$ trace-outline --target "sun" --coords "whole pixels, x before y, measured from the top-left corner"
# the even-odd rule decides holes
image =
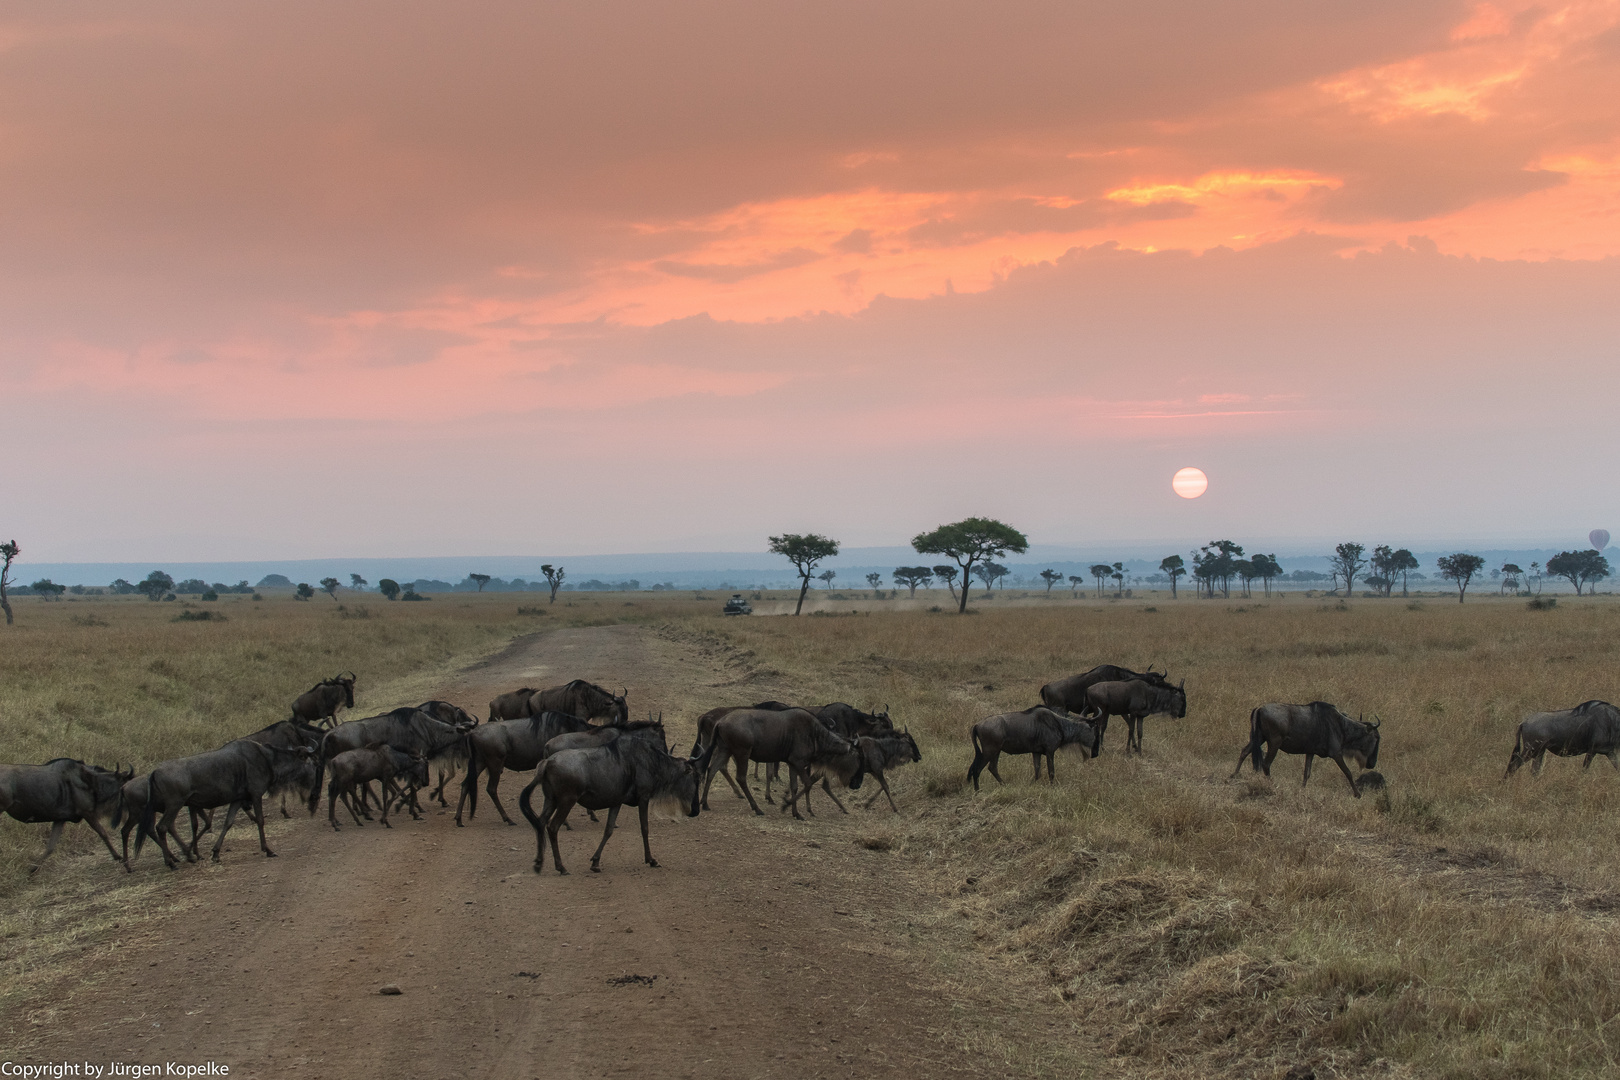
[[[1202,470],[1192,467],[1186,467],[1176,472],[1172,481],[1172,488],[1177,495],[1185,499],[1195,499],[1204,494],[1208,487],[1208,478]]]

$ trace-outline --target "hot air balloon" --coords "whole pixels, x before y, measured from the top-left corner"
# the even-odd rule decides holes
[[[1608,546],[1611,538],[1609,531],[1604,529],[1595,529],[1589,535],[1589,540],[1593,549],[1601,552]]]

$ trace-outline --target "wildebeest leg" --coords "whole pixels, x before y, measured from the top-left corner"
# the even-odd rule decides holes
[[[1279,747],[1268,745],[1268,749],[1262,764],[1263,773],[1268,777],[1270,776],[1270,768],[1279,751]]]
[[[591,860],[591,871],[599,873],[600,868],[599,864],[602,852],[615,827],[617,818],[622,804],[616,804],[609,808],[602,839]],[[641,809],[645,810],[644,804]]]
[[[1536,751],[1532,765],[1532,776],[1538,776],[1544,764],[1545,746]]]
[[[165,865],[170,869],[176,869],[179,860],[170,850],[166,837],[172,835],[176,844],[189,861],[193,861],[191,851],[181,839],[173,826],[178,814],[178,807],[166,812],[164,816],[158,823],[156,829],[156,838],[165,860]]]
[[[1362,798],[1357,781],[1350,772],[1341,755],[1333,758],[1345,776],[1351,787],[1353,793],[1356,798]]]
[[[742,785],[745,796],[755,814],[763,817],[763,812],[752,794],[751,786],[747,782],[748,756],[736,755],[732,761],[739,777],[742,781]]]
[[[552,807],[550,818],[546,823],[546,828],[556,869],[559,874],[564,875],[569,874],[561,861],[558,841],[558,833],[562,822],[567,816],[573,805],[573,800],[557,799],[554,805],[549,796],[546,804]]]
[[[644,862],[650,867],[659,869],[659,864],[650,851],[649,828],[648,816],[649,812],[648,800],[642,800],[638,808],[644,851]]]
[[[83,820],[102,838],[115,862],[122,861],[118,849],[114,846],[112,838],[108,830],[103,826],[95,815],[91,814]]]
[[[430,799],[436,797],[439,801],[442,808],[447,808],[448,804],[443,793],[446,783],[457,773],[457,767],[453,763],[447,768],[441,765],[438,771],[439,779],[437,787],[430,795]]]
[[[39,860],[31,869],[30,873],[36,872],[44,862],[55,850],[64,831],[66,822],[58,821],[53,824],[48,836],[46,848]]]
[[[880,791],[875,793],[864,805],[866,809],[870,809],[875,803],[877,798],[881,795],[887,797],[894,812],[898,814],[898,809],[890,793],[884,776],[881,770],[875,770],[871,774],[878,782],[880,786]]]
[[[1305,756],[1304,776],[1302,782],[1302,787],[1307,786],[1314,758],[1313,754],[1307,753]]]
[[[1593,759],[1596,755],[1596,750],[1586,753],[1583,764],[1583,769],[1589,769]]]
[[[772,762],[765,765],[764,774],[764,794],[766,803],[774,805],[774,801],[771,794],[771,787],[773,780],[779,780],[777,763]],[[755,762],[757,768],[759,763]]]
[[[789,804],[793,817],[797,820],[804,820],[797,810],[795,794],[802,773],[789,762],[789,792],[790,800]],[[807,769],[803,773],[804,782],[805,806],[807,811],[810,811],[809,794],[811,785]]]
[[[999,747],[995,750],[987,753],[986,767],[991,774],[999,783],[1003,783],[1003,779],[1000,777],[998,767],[999,763],[1000,751]]]
[[[1037,751],[1032,753],[1033,771],[1032,783],[1038,781],[1041,775],[1041,752]]]
[[[488,770],[489,778],[486,785],[486,790],[492,802],[505,823],[510,826],[515,824],[507,813],[498,796],[498,783],[504,769],[502,762],[491,761]]]
[[[263,795],[255,796],[254,803],[255,817],[258,829],[261,850],[266,857],[277,857],[276,853],[268,847],[265,835],[265,816],[263,810]]]
[[[1047,752],[1046,759],[1047,773],[1050,784],[1055,784],[1055,750]]]
[[[280,806],[280,811],[284,819],[293,817],[287,809],[287,793],[283,792],[281,797]]]
[[[216,863],[220,862],[220,853],[224,842],[239,810],[244,805],[239,802],[231,802],[211,852],[211,861]]]
[[[824,776],[821,781],[821,785],[824,791],[838,807],[843,814],[848,814],[847,810],[831,788],[828,778]],[[808,793],[805,801],[808,808]]]
[[[1620,759],[1617,759],[1617,751],[1610,751],[1605,755],[1610,762],[1612,767],[1620,771]]]

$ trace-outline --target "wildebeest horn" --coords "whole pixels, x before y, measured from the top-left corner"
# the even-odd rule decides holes
[[[1381,726],[1381,719],[1376,713],[1375,715],[1374,721],[1368,725],[1371,729],[1376,730]]]

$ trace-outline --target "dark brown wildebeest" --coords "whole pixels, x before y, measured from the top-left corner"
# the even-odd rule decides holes
[[[1123,682],[1137,680],[1163,687],[1171,686],[1165,675],[1152,670],[1152,664],[1146,672],[1138,672],[1114,664],[1101,664],[1085,672],[1049,683],[1039,689],[1042,704],[1055,710],[1062,710],[1078,716],[1086,708],[1085,689],[1099,682]]]
[[[346,722],[325,733],[315,764],[315,774],[308,802],[309,813],[313,814],[317,809],[323,783],[325,763],[340,753],[380,742],[406,753],[422,753],[432,760],[451,755],[465,756],[464,736],[468,729],[463,726],[448,724],[413,707],[402,707],[385,714]],[[362,785],[362,806],[365,806],[365,789]]]
[[[561,734],[548,741],[543,748],[544,757],[549,757],[565,749],[587,749],[605,745],[621,737],[631,737],[644,739],[667,753],[668,749],[665,728],[660,718],[613,725],[593,726],[585,730]]]
[[[648,819],[650,803],[662,799],[677,799],[689,818],[698,815],[699,780],[711,750],[698,758],[683,759],[669,754],[642,738],[619,738],[596,748],[563,750],[543,761],[519,797],[520,810],[536,831],[537,844],[534,872],[541,873],[548,836],[558,874],[568,874],[559,856],[557,833],[574,805],[608,812],[603,837],[591,859],[591,871],[600,872],[600,856],[615,827],[620,808],[626,804],[638,807],[646,866],[659,867],[650,850]],[[545,799],[539,816],[531,808],[532,792],[539,786]]]
[[[101,823],[102,814],[111,812],[113,827],[117,827],[122,809],[120,798],[122,786],[134,776],[133,766],[127,771],[111,771],[70,758],[59,758],[40,765],[0,765],[0,811],[23,823],[52,823],[44,853],[31,868],[31,874],[53,853],[67,824],[84,821],[102,838],[115,861],[123,861],[106,826]]]
[[[834,702],[811,710],[828,728],[848,740],[881,734],[891,734],[895,731],[886,704],[881,712],[868,713],[842,702]]]
[[[291,707],[292,721],[313,726],[335,723],[337,712],[343,707],[353,708],[356,677],[351,671],[322,681],[295,699]]]
[[[858,754],[865,767],[865,771],[878,783],[879,789],[863,804],[869,810],[879,797],[887,797],[894,812],[898,811],[886,782],[885,771],[921,760],[920,750],[908,731],[902,730],[893,734],[857,737],[850,751],[815,768],[812,778],[819,774],[823,790],[844,814],[848,812],[831,788],[828,777],[837,777],[846,789],[856,770]],[[781,810],[786,811],[789,805],[785,802]]]
[[[530,699],[537,692],[535,688],[524,687],[498,696],[490,701],[488,722],[525,718],[530,715],[529,707]]]
[[[1094,758],[1098,741],[1096,732],[1089,722],[1073,720],[1067,713],[1042,705],[1021,711],[994,715],[976,723],[970,731],[975,754],[967,774],[977,792],[981,773],[987,768],[1000,784],[998,766],[1000,753],[1020,754],[1031,753],[1034,765],[1033,783],[1040,778],[1041,760],[1045,756],[1049,782],[1055,783],[1055,752],[1067,745],[1078,745]]]
[[[469,818],[476,816],[477,784],[480,772],[488,772],[487,791],[503,821],[508,825],[515,825],[498,797],[498,784],[504,770],[525,771],[537,767],[545,756],[545,746],[552,739],[564,733],[589,731],[594,727],[585,718],[549,711],[544,711],[533,716],[483,724],[468,733],[469,755],[467,774],[462,784],[456,819],[457,826],[463,826],[462,812],[465,807]]]
[[[1132,680],[1127,682],[1097,682],[1086,688],[1085,694],[1087,705],[1084,711],[1098,717],[1092,722],[1097,731],[1097,753],[1101,750],[1108,718],[1113,715],[1123,716],[1128,724],[1127,753],[1133,749],[1141,753],[1141,735],[1148,715],[1165,714],[1178,719],[1186,715],[1186,697],[1183,686],[1157,686],[1141,680]]]
[[[1258,706],[1251,713],[1251,735],[1249,743],[1240,755],[1233,777],[1237,776],[1245,759],[1251,759],[1254,769],[1270,776],[1270,766],[1279,751],[1306,756],[1303,785],[1308,781],[1314,757],[1330,758],[1338,764],[1357,798],[1361,797],[1360,787],[1344,761],[1348,756],[1364,769],[1376,769],[1380,741],[1379,722],[1366,723],[1359,719],[1353,719],[1331,704],[1317,701],[1306,705],[1273,703]],[[1262,744],[1268,748],[1263,761],[1261,755]]]
[[[789,767],[789,796],[800,786],[810,787],[810,767],[849,751],[851,744],[827,728],[815,715],[804,709],[776,710],[743,709],[730,712],[716,722],[713,729],[712,753],[707,768],[704,790],[727,761],[732,762],[746,798],[756,814],[762,814],[747,782],[747,764],[750,760],[783,763]],[[864,762],[859,761],[849,787],[858,789],[865,773]],[[803,820],[796,806],[791,806],[793,817]],[[808,794],[805,800],[806,810],[811,813]]]
[[[165,762],[154,769],[148,778],[148,795],[136,844],[137,855],[145,836],[155,836],[170,870],[176,867],[179,861],[169,849],[167,839],[171,835],[189,861],[197,861],[199,855],[181,839],[173,824],[181,809],[209,809],[229,807],[211,853],[215,863],[238,811],[250,807],[258,824],[261,849],[267,857],[275,857],[264,837],[263,797],[300,778],[310,754],[305,749],[287,750],[242,739],[206,753]],[[159,812],[163,819],[154,827],[154,819]]]
[[[476,717],[460,707],[443,700],[430,700],[422,703],[415,708],[442,722],[464,729],[470,729],[479,725]],[[465,748],[457,746],[450,755],[440,759],[437,769],[438,783],[429,798],[437,798],[443,808],[449,804],[444,796],[444,789],[449,779],[453,777],[465,760],[464,754],[459,752]]]
[[[699,716],[697,735],[690,754],[695,757],[705,746],[711,744],[714,725],[723,717],[731,712],[750,708],[759,710],[782,711],[799,707],[772,700],[749,706],[716,707]],[[718,774],[726,779],[738,799],[744,799],[742,791],[726,767],[722,766]],[[709,788],[712,784],[712,776],[706,780],[703,787],[701,807],[705,810],[709,809],[707,800]],[[775,772],[767,768],[765,776],[767,802],[774,802],[770,796],[769,785],[775,778]]]
[[[428,780],[427,757],[421,753],[407,754],[381,743],[374,743],[367,747],[338,754],[328,764],[331,777],[328,788],[329,820],[334,830],[340,829],[335,814],[336,805],[342,799],[357,827],[362,825],[355,803],[357,785],[375,780],[380,781],[383,789],[381,804],[381,823],[386,827],[392,828],[387,816],[390,804],[396,797],[405,802],[395,783],[397,777],[417,787],[427,786]],[[413,818],[421,818],[413,806]]]
[[[1527,714],[1516,730],[1515,743],[1504,778],[1511,776],[1528,760],[1533,759],[1532,774],[1540,773],[1546,752],[1561,756],[1585,755],[1584,768],[1589,768],[1595,756],[1604,755],[1616,768],[1620,768],[1620,708],[1599,700],[1590,700],[1566,711]]]
[[[248,740],[289,750],[295,749],[301,746],[306,747],[313,752],[318,750],[325,734],[321,729],[295,721],[280,721],[242,737]],[[286,806],[288,792],[298,792],[301,786],[296,781],[281,791],[280,810],[284,818],[292,817]],[[307,770],[309,782],[313,782],[313,763]]]
[[[588,681],[576,679],[566,684],[537,691],[531,697],[528,708],[531,716],[544,711],[550,711],[590,719],[605,718],[623,723],[629,721],[629,712],[625,694],[616,695],[604,688]]]

